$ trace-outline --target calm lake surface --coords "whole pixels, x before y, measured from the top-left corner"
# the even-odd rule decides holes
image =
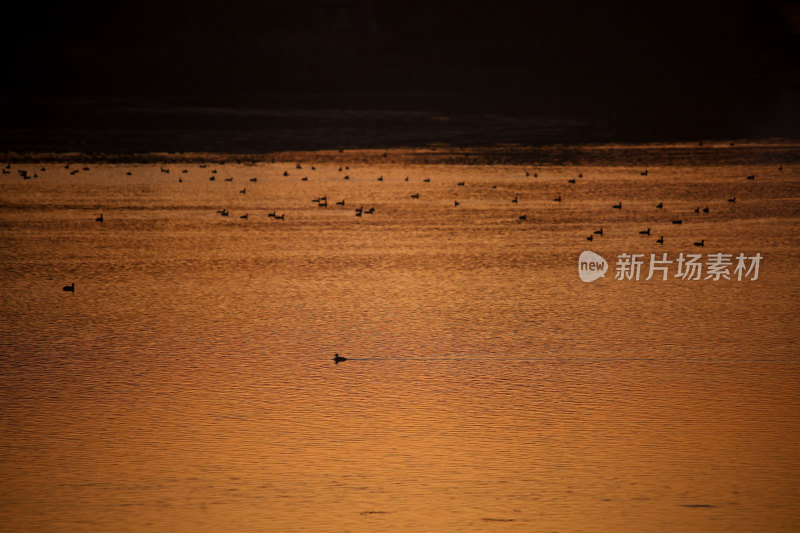
[[[800,145],[779,143],[467,149],[435,148],[270,154],[254,162],[213,154],[173,155],[168,162],[113,163],[51,157],[12,163],[0,182],[0,528],[10,532],[384,531],[755,532],[800,530]],[[616,257],[620,254],[761,254],[758,279],[687,280],[675,277],[632,280],[614,280]],[[605,278],[586,284],[578,277],[578,255],[590,249],[610,262]],[[349,359],[337,365],[330,359],[336,352]],[[23,181],[19,168],[39,176]],[[311,201],[326,195],[328,208]],[[74,295],[61,288],[75,282]]]

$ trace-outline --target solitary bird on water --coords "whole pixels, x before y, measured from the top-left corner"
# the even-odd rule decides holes
[[[348,359],[346,358],[338,355],[340,354],[336,353],[333,358],[333,361],[337,364],[340,362],[346,361]]]
[[[74,293],[75,291],[75,286],[74,281],[72,284],[68,286],[64,286],[62,290],[67,292],[71,292]]]

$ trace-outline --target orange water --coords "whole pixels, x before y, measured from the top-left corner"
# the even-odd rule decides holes
[[[416,149],[275,154],[253,164],[219,156],[202,169],[197,155],[170,164],[16,163],[0,182],[0,531],[28,531],[794,531],[800,527],[800,273],[800,162],[795,144],[559,147],[536,151],[510,147],[487,150]],[[620,253],[761,253],[759,280],[614,280],[614,259]],[[577,257],[584,250],[596,251],[612,264],[605,278],[586,284],[577,275]],[[354,209],[362,205],[376,212],[356,218]],[[336,366],[330,359],[335,351],[349,359]],[[19,167],[40,177],[22,181]],[[327,209],[311,201],[327,195]],[[60,290],[74,281],[74,295]],[[585,238],[602,226],[605,235]],[[275,209],[284,222],[266,216]]]

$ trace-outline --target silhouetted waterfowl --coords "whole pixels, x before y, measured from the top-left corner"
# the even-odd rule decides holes
[[[64,286],[62,290],[68,292],[75,292],[75,286],[74,282],[69,286]]]
[[[88,167],[83,167],[82,171],[83,170],[84,171],[88,171],[91,169]]]
[[[527,220],[527,216],[524,214],[518,217],[519,220],[523,221]]]
[[[663,202],[661,202],[655,206],[657,207],[655,208],[662,209],[663,207]]]
[[[568,178],[568,183],[572,184],[576,183],[576,180],[573,178],[569,179]]]
[[[656,242],[662,245],[663,245],[664,239],[662,235],[660,238],[656,240]]]
[[[639,174],[642,176],[647,176],[648,174],[648,170],[647,171],[646,169]]]
[[[242,194],[246,194],[246,188],[243,189],[239,191],[241,195]]]
[[[132,174],[133,173],[129,171],[127,172],[126,173],[127,176],[131,176]]]
[[[538,178],[538,173],[534,173],[534,178]]]
[[[212,169],[214,170],[211,170],[212,175],[213,174],[217,174],[217,170],[216,169]]]
[[[257,178],[253,177],[255,178],[250,178],[250,180],[248,181],[253,182],[257,182]]]
[[[198,168],[207,168],[207,164],[202,164],[198,166],[200,167]]]
[[[183,173],[188,173],[188,170],[187,169],[183,169],[182,172]]]
[[[245,214],[240,216],[240,219],[246,219],[244,220],[248,219],[248,215],[246,212]]]
[[[303,177],[302,179],[301,177],[301,181],[308,181],[308,177]]]
[[[161,173],[169,173],[170,171],[169,169],[161,167],[160,169]],[[85,169],[83,170],[87,170],[89,169]]]
[[[650,235],[650,228],[647,228],[647,230],[641,230],[639,233],[639,234],[644,235]]]
[[[700,208],[698,207],[696,207],[694,211],[695,213],[699,213],[700,212]]]
[[[579,173],[578,178],[582,178],[583,176],[583,174],[581,173]]]
[[[693,242],[694,246],[700,247],[704,247],[704,240],[699,241],[701,242]]]
[[[457,186],[465,186],[465,182],[463,181],[459,182],[458,181]]]
[[[372,207],[367,210],[363,212],[366,214],[373,214],[376,208]]]
[[[602,236],[603,234],[603,228],[601,227],[600,229],[593,232],[593,234],[600,235]]]
[[[526,177],[529,177],[530,176],[529,172],[526,171],[525,174]]]
[[[593,241],[593,235],[589,235],[586,239],[588,241]]]
[[[333,361],[337,364],[340,362],[346,361],[348,359],[346,358],[338,355],[340,354],[336,353],[333,358]]]
[[[301,165],[298,162],[296,165],[296,169],[302,169]]]
[[[381,176],[376,180],[379,181],[383,181],[383,176]]]
[[[430,178],[426,178],[422,181],[426,183],[427,183],[431,181]]]
[[[276,215],[276,211],[272,211],[274,212],[268,213],[268,217],[275,217]]]
[[[104,221],[103,215],[101,212],[100,216],[95,219],[96,223],[97,222],[103,223]]]
[[[512,201],[512,203],[516,203],[514,204],[518,203],[518,197],[515,197]]]
[[[341,167],[339,167],[338,170],[340,172],[342,172],[343,168]]]
[[[348,180],[350,179],[349,175],[345,175],[344,178],[344,180]]]
[[[312,165],[311,170],[314,171],[316,170],[314,165],[313,167]]]
[[[682,220],[672,220],[672,224],[682,224]]]
[[[704,209],[703,207],[703,212],[707,214],[709,213],[709,208],[707,204]]]
[[[733,203],[735,203],[736,199],[734,196],[733,198],[729,199],[728,198],[728,202]]]
[[[782,171],[783,170],[782,163],[781,163],[778,168],[779,171]]]
[[[225,182],[231,182],[233,181],[233,177],[229,177],[224,179]]]
[[[283,174],[284,177],[289,176],[289,175],[288,171],[284,171]]]
[[[745,178],[749,180],[753,180],[755,179],[755,175],[749,175]]]
[[[418,199],[419,197],[419,193],[415,193],[410,196],[411,198]]]
[[[229,215],[229,213],[227,209],[225,209],[221,211],[221,216],[226,217],[230,216]]]
[[[405,182],[409,181],[409,178],[408,177],[405,177],[404,181],[407,181]]]
[[[209,181],[215,181],[215,177],[213,176],[212,175],[209,179]]]
[[[328,207],[327,200],[325,197],[323,200],[322,198],[318,204],[319,207]]]
[[[275,214],[274,219],[279,220],[284,220],[285,218],[285,213],[284,213],[280,215],[276,215]]]
[[[621,209],[622,207],[621,201],[614,205],[612,207],[616,209]]]
[[[552,200],[555,202],[561,202],[562,200],[562,198],[560,194],[558,194],[560,195]]]
[[[344,199],[335,203],[337,204],[335,205],[339,205],[343,206],[345,205],[345,201]]]
[[[456,207],[460,205],[458,201],[454,201],[454,206]]]

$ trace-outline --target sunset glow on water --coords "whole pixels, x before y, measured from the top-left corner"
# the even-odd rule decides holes
[[[300,152],[244,156],[155,154],[125,162],[46,154],[11,160],[0,180],[0,519],[1,531],[627,531],[792,531],[800,527],[800,365],[800,246],[800,178],[798,145],[788,142],[561,146],[539,149],[515,146],[475,149],[447,147]],[[761,254],[758,279],[681,279],[621,280],[614,277],[617,257],[621,254]],[[586,284],[578,275],[578,257],[588,249],[611,263],[605,277]],[[334,352],[348,359],[334,365]]]

